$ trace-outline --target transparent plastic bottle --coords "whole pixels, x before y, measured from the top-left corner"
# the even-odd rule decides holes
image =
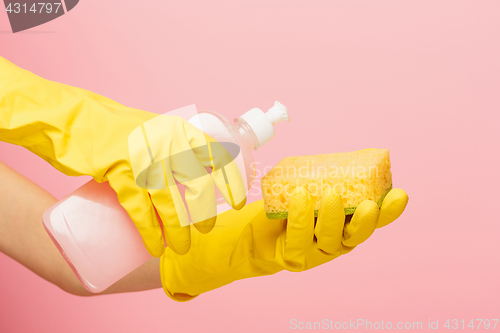
[[[92,180],[58,202],[45,212],[43,218],[44,227],[56,246],[87,290],[94,293],[101,292],[145,262],[151,257],[144,247],[141,237],[132,221],[120,204],[114,191],[107,182],[99,183]],[[230,123],[221,114],[210,112],[199,112],[186,120],[220,142],[228,142],[238,144],[239,152],[235,159],[248,191],[254,182],[255,172],[251,151],[261,146],[274,137],[274,125],[283,120],[289,121],[287,107],[275,101],[275,105],[266,112],[255,107]],[[224,202],[224,200],[217,190],[217,210],[218,214],[232,208]]]

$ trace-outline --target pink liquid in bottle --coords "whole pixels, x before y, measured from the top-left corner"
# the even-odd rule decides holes
[[[145,248],[140,235],[127,213],[120,204],[114,190],[110,187],[108,182],[98,183],[93,180],[87,183],[45,211],[43,218],[45,228],[57,247],[87,290],[96,293],[101,292],[152,257]]]

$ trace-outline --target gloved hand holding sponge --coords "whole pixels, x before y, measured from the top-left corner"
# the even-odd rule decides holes
[[[247,205],[240,211],[229,211],[218,217],[218,227],[206,235],[192,233],[193,242],[198,245],[182,257],[167,248],[161,260],[162,284],[167,295],[177,301],[188,301],[200,294],[240,279],[273,274],[283,270],[298,272],[313,268],[349,252],[370,237],[375,229],[388,225],[400,216],[407,205],[408,197],[403,189],[392,189],[392,179],[388,151],[379,149],[369,149],[356,152],[285,158],[262,179],[262,186],[264,199]],[[353,187],[348,190],[343,187]]]
[[[65,174],[71,176],[90,175],[98,182],[107,181],[116,192],[121,205],[126,209],[141,235],[146,248],[151,255],[161,258],[161,279],[166,295],[177,301],[185,301],[240,279],[272,274],[285,270],[297,272],[313,268],[349,252],[368,238],[376,228],[389,224],[401,215],[408,201],[406,193],[400,189],[393,189],[387,152],[379,150],[367,151],[354,156],[343,155],[332,160],[330,156],[285,159],[281,166],[289,166],[308,159],[319,162],[305,178],[280,174],[274,169],[263,180],[263,199],[245,206],[246,192],[238,167],[227,163],[228,156],[215,156],[208,150],[198,148],[217,141],[178,116],[163,116],[127,107],[89,91],[46,80],[20,68],[0,57],[0,140],[25,147]],[[148,169],[147,181],[163,182],[176,180],[186,185],[185,197],[190,216],[197,216],[197,223],[185,225],[184,217],[176,207],[177,186],[137,186],[138,173]],[[349,164],[353,161],[380,167],[376,176],[314,175],[322,165],[328,169]],[[215,185],[229,205],[235,208],[216,217]],[[170,159],[180,152],[189,154],[188,164]],[[164,247],[162,230],[156,214],[160,215],[168,248]],[[221,164],[226,165],[224,174],[217,172]],[[352,186],[345,182],[349,179],[357,182]],[[338,184],[348,186],[339,191]]]

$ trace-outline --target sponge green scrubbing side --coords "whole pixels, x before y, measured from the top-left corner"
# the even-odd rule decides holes
[[[282,211],[284,212],[268,213],[266,211],[266,216],[270,219],[287,219],[288,215],[288,211]],[[345,214],[346,215],[353,215],[357,207],[346,207],[348,208],[344,208]],[[392,188],[392,184],[386,191],[383,195],[378,201],[377,203],[379,207],[381,207],[383,200],[387,194]],[[318,217],[318,211],[320,210],[315,209],[314,214],[315,217]]]
[[[261,183],[265,209],[268,218],[275,219],[286,219],[288,214],[287,209],[290,195],[297,186],[304,186],[309,192],[313,200],[316,217],[317,215],[323,191],[328,187],[332,187],[336,193],[341,194],[343,198],[346,215],[353,214],[358,204],[367,199],[376,201],[380,207],[384,198],[392,187],[392,178],[390,167],[389,151],[385,149],[367,149],[353,152],[289,157],[283,159],[263,178]]]

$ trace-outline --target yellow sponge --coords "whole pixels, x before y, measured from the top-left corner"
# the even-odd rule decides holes
[[[385,149],[366,149],[353,152],[287,157],[283,159],[262,179],[261,184],[267,218],[277,218],[286,219],[290,195],[297,186],[303,186],[310,192],[315,208],[315,216],[317,216],[323,191],[328,187],[333,188],[335,192],[342,195],[346,215],[353,214],[356,208],[363,200],[368,199],[377,202],[380,206],[385,196],[392,187],[392,178],[390,167],[389,151]]]

